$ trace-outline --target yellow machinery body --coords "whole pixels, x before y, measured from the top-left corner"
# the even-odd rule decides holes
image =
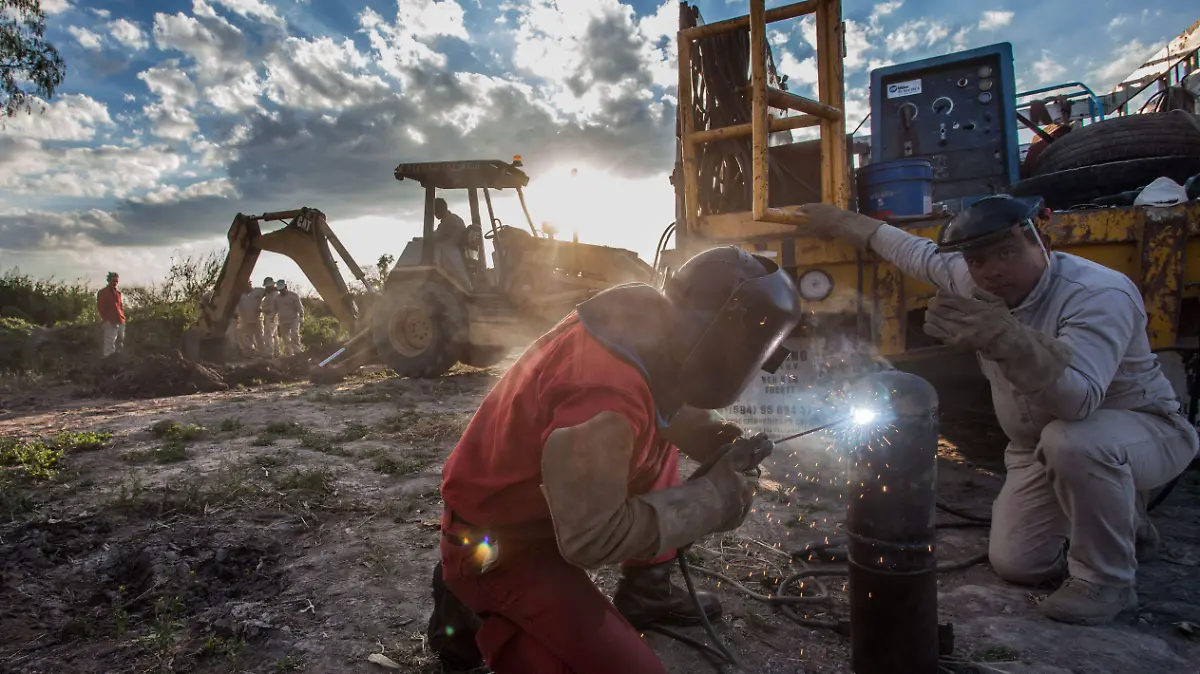
[[[228,232],[228,252],[212,293],[201,306],[201,318],[185,339],[185,351],[189,358],[216,361],[225,359],[225,334],[234,316],[238,301],[252,283],[252,273],[262,251],[283,255],[294,261],[325,302],[331,314],[349,331],[356,332],[362,319],[351,292],[338,268],[334,253],[338,254],[369,292],[374,292],[364,274],[343,246],[328,224],[324,213],[314,208],[304,207],[299,209],[255,215],[237,214]],[[285,227],[264,233],[261,226],[266,222],[283,222]]]
[[[853,339],[893,362],[935,354],[941,349],[922,333],[923,308],[935,289],[902,273],[872,253],[860,253],[846,243],[804,236],[805,223],[785,208],[817,200],[848,208],[852,143],[835,141],[844,138],[843,29],[840,0],[809,0],[764,11],[764,0],[750,0],[750,15],[698,27],[693,18],[681,13],[680,53],[679,155],[674,179],[677,195],[676,248],[662,252],[659,273],[668,273],[690,256],[716,245],[734,245],[771,257],[798,277],[815,268],[830,276],[834,288],[823,301],[805,301],[806,317],[801,338]],[[1165,208],[1131,206],[1057,212],[1041,224],[1054,249],[1076,254],[1125,273],[1141,287],[1149,316],[1149,336],[1155,350],[1196,348],[1200,268],[1200,242],[1193,238],[1200,229],[1200,200]],[[749,86],[752,110],[749,122],[715,129],[710,125],[712,104],[696,93],[715,89],[713,78],[695,63],[707,37],[734,31],[749,31],[752,71]],[[811,14],[815,25],[819,102],[772,89],[764,79],[770,57],[765,40],[769,23]],[[752,151],[751,181],[737,187],[749,193],[750,208],[742,210],[709,208],[708,190],[730,191],[730,185],[713,185],[697,156],[712,144],[751,135]],[[781,148],[767,146],[768,133],[811,126],[819,127],[820,188],[803,195],[780,187],[773,175]],[[896,225],[918,236],[935,239],[944,219]],[[804,111],[799,117],[778,117],[768,114],[768,105]]]

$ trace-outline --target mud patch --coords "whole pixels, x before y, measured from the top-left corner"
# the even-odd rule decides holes
[[[306,354],[299,354],[295,356],[267,361],[260,361],[224,368],[222,374],[222,379],[230,387],[292,382],[307,378],[311,364],[311,358]]]
[[[236,527],[196,524],[161,525],[148,532],[144,524],[98,516],[66,522],[52,520],[32,522],[2,534],[5,545],[0,550],[0,604],[14,609],[0,613],[0,632],[6,635],[0,653],[0,671],[50,671],[68,664],[73,671],[144,671],[148,665],[172,671],[228,671],[228,659],[255,642],[265,651],[273,629],[274,602],[287,587],[284,547],[276,538]]]
[[[73,381],[91,387],[93,395],[123,398],[149,398],[214,392],[228,389],[228,385],[218,371],[186,359],[179,352],[133,356],[122,352],[103,359],[92,366],[73,371],[70,376]]]

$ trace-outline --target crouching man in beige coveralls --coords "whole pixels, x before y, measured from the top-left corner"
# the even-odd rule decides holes
[[[1158,540],[1147,519],[1139,533],[1139,494],[1163,485],[1181,473],[1198,452],[1197,432],[1181,413],[1174,392],[1149,347],[1146,312],[1137,286],[1123,274],[1077,256],[1045,250],[1031,208],[1002,194],[979,201],[949,221],[935,243],[870,218],[821,203],[799,208],[810,220],[805,233],[840,238],[872,250],[907,274],[934,285],[939,291],[927,308],[925,332],[951,345],[974,348],[991,387],[997,417],[1010,441],[1005,453],[1007,477],[993,508],[989,553],[991,566],[1003,579],[1026,586],[1068,578],[1041,606],[1043,613],[1055,621],[1099,625],[1136,606],[1136,544]]]

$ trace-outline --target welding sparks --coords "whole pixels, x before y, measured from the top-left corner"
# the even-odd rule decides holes
[[[875,421],[878,415],[876,411],[868,408],[855,408],[851,414],[851,421],[857,425],[866,425]]]

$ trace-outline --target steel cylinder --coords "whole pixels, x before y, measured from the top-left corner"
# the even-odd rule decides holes
[[[936,466],[938,430],[937,397],[932,385],[919,377],[894,370],[867,376],[854,387],[850,396],[856,406],[875,409],[878,418],[871,428],[859,429],[849,475],[847,533],[849,540],[849,580],[852,671],[856,674],[936,674],[939,667],[935,542]]]

